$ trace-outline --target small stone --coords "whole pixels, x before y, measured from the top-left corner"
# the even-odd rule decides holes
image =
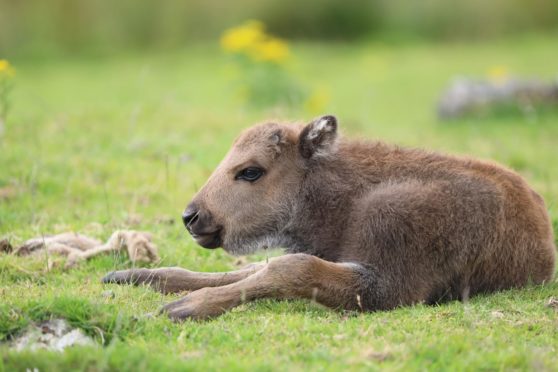
[[[115,293],[111,290],[106,290],[101,293],[101,296],[108,299],[112,299],[115,298]]]
[[[71,328],[70,324],[64,319],[53,319],[48,321],[37,324],[32,324],[23,332],[14,339],[11,344],[11,348],[17,351],[28,350],[35,351],[33,350],[44,349],[58,351],[62,351],[66,348],[75,345],[94,345],[96,344],[92,338],[84,334],[82,330],[78,328]]]
[[[491,111],[500,107],[515,107],[525,114],[532,114],[534,107],[541,107],[546,105],[555,106],[558,99],[558,82],[546,82],[529,79],[508,78],[502,81],[481,80],[459,77],[454,79],[448,88],[444,91],[439,100],[438,107],[438,116],[442,119],[447,119],[463,117]]]

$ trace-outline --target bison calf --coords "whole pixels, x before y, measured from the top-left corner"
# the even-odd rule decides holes
[[[184,212],[183,219],[187,229],[199,244],[207,248],[223,247],[229,253],[244,254],[265,247],[283,247],[289,254],[230,273],[198,273],[178,268],[142,269],[119,271],[108,274],[102,281],[114,283],[148,284],[164,292],[193,291],[183,298],[165,306],[163,310],[174,319],[214,317],[243,302],[261,298],[308,298],[333,308],[373,311],[422,302],[435,303],[503,289],[547,282],[552,278],[555,268],[555,249],[552,230],[543,200],[519,175],[496,164],[413,149],[404,149],[382,143],[345,140],[337,135],[337,120],[332,116],[324,116],[303,127],[273,123],[256,126],[247,130],[235,141],[231,150]]]

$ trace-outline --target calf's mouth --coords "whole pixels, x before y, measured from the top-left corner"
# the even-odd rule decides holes
[[[222,245],[221,232],[222,228],[213,232],[207,233],[196,233],[191,230],[188,230],[191,235],[196,241],[199,245],[205,248],[212,249],[218,248]]]
[[[201,247],[212,249],[220,247],[222,244],[222,226],[216,226],[212,217],[207,211],[203,211],[194,204],[192,202],[183,213],[182,218],[186,229]]]

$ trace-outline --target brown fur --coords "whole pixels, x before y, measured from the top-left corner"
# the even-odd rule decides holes
[[[103,281],[122,283],[148,283],[163,291],[196,290],[183,298],[163,308],[173,318],[203,318],[218,315],[242,302],[264,297],[285,298],[311,298],[333,308],[369,310],[389,309],[421,302],[434,303],[454,299],[465,299],[472,295],[551,281],[555,268],[555,248],[552,228],[542,198],[515,172],[493,163],[392,146],[377,142],[360,142],[337,138],[337,119],[326,115],[304,127],[270,123],[250,128],[236,140],[231,150],[186,210],[184,218],[188,229],[200,244],[209,248],[220,246],[231,253],[245,253],[268,246],[284,247],[289,254],[245,270],[222,274],[195,273],[179,269],[159,269],[152,271],[122,271],[109,274]],[[239,172],[249,167],[264,169],[264,175],[252,183],[238,178]]]

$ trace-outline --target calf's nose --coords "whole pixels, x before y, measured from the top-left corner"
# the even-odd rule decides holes
[[[195,223],[198,218],[199,214],[199,209],[193,205],[189,205],[183,213],[182,215],[182,219],[185,226],[188,230],[193,223]]]

